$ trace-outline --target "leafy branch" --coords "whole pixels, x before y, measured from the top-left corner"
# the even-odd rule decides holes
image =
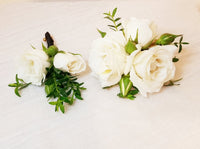
[[[183,37],[182,35],[179,41],[180,42],[174,42],[174,45],[177,47],[179,47],[179,52],[178,50],[179,54],[182,50],[182,45],[185,44],[190,44],[187,42],[182,42],[183,38]]]
[[[48,103],[55,106],[55,111],[59,111],[59,108],[63,113],[65,112],[64,103],[68,103],[68,104],[72,105],[76,99],[83,100],[83,99],[81,96],[81,90],[85,90],[87,88],[82,87],[83,83],[79,83],[75,81],[77,80],[76,76],[72,76],[70,73],[61,71],[57,69],[53,66],[50,67],[52,68],[47,68],[48,73],[47,73],[45,82],[45,91],[48,97],[51,99],[57,98],[57,101],[52,101]]]
[[[25,81],[19,78],[18,77],[17,73],[15,79],[16,79],[16,83],[12,83],[7,86],[11,87],[15,87],[15,94],[19,97],[21,97],[20,93],[19,95],[19,90],[23,90],[21,89],[25,88],[31,84],[32,83],[28,83],[24,82]]]
[[[121,26],[122,24],[123,23],[118,23],[121,18],[119,17],[116,18],[115,15],[117,11],[117,8],[116,8],[112,11],[112,15],[110,11],[107,13],[102,13],[106,16],[103,18],[107,19],[113,23],[113,25],[108,25],[110,28],[111,29],[115,31],[120,31],[118,30],[123,31],[124,30]],[[121,27],[121,30],[120,28]]]

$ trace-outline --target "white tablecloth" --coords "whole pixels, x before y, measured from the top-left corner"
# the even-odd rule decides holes
[[[30,3],[22,3],[4,4],[0,5],[0,85],[0,149],[55,149],[59,148],[78,149],[172,149],[200,149],[200,52],[200,2],[192,0],[174,0],[162,1],[156,0],[146,1],[136,0],[134,1],[120,1],[116,2],[102,1],[82,1]],[[160,93],[152,94],[146,99],[139,94],[134,101],[118,98],[116,95],[120,90],[116,87],[106,90],[101,89],[99,82],[91,76],[89,68],[80,77],[79,81],[84,81],[87,88],[83,93],[84,100],[75,102],[73,106],[67,107],[67,111],[64,115],[60,112],[54,112],[54,107],[48,104],[44,91],[44,87],[39,87],[31,86],[25,89],[21,93],[23,97],[19,98],[14,94],[13,88],[9,88],[8,84],[15,81],[15,58],[26,50],[31,50],[30,44],[41,49],[41,43],[45,32],[48,31],[52,34],[59,49],[82,54],[85,60],[88,59],[90,47],[93,40],[100,36],[96,30],[98,28],[107,31],[107,21],[103,19],[102,13],[112,9],[118,7],[117,15],[121,16],[124,20],[132,16],[154,20],[158,27],[159,33],[169,32],[177,34],[184,33],[184,41],[188,41],[190,44],[184,47],[183,52],[179,55],[180,61],[176,63],[177,69],[176,74],[176,78],[184,77],[180,86],[166,87],[162,89]]]

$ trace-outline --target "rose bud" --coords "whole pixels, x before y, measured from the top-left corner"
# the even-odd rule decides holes
[[[166,34],[162,34],[158,40],[156,42],[157,45],[168,45],[172,43],[175,39],[176,38],[180,36],[183,36],[181,35],[176,35],[168,33],[164,33]]]

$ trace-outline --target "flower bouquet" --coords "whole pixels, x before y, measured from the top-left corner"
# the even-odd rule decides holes
[[[159,92],[163,85],[171,86],[175,84],[174,82],[181,80],[171,80],[174,79],[176,69],[174,63],[178,61],[178,59],[175,55],[181,52],[183,44],[188,44],[187,42],[183,42],[183,35],[176,35],[168,33],[165,33],[159,36],[157,35],[156,30],[156,25],[151,21],[143,19],[131,18],[127,21],[122,24],[120,22],[121,18],[116,17],[117,7],[112,12],[104,13],[105,17],[104,18],[110,21],[112,24],[108,26],[112,31],[106,33],[98,29],[98,31],[102,37],[97,39],[93,42],[90,54],[89,61],[89,65],[92,71],[92,74],[99,79],[102,87],[105,88],[111,87],[118,84],[120,88],[120,92],[117,96],[124,98],[135,99],[135,94],[140,93],[146,97],[148,93]],[[176,38],[180,38],[178,42],[176,42]]]
[[[30,85],[30,84],[40,86],[44,85],[46,94],[50,101],[48,104],[55,105],[55,111],[61,110],[63,113],[65,112],[64,103],[71,105],[73,104],[75,99],[79,99],[82,100],[81,94],[81,90],[87,89],[83,87],[83,83],[78,83],[76,74],[80,73],[86,69],[86,64],[81,55],[63,51],[59,51],[59,49],[55,46],[52,38],[48,32],[47,32],[44,39],[47,43],[47,48],[42,43],[42,50],[36,48],[32,46],[33,49],[25,53],[20,57],[18,67],[18,72],[16,75],[16,83],[9,84],[10,87],[15,87],[15,94],[21,98],[19,91],[26,87]]]

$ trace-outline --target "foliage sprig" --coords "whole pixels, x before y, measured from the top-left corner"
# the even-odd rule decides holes
[[[16,95],[19,97],[21,97],[20,93],[18,92],[24,88],[28,87],[31,83],[32,82],[28,83],[24,82],[24,80],[19,78],[18,77],[17,73],[15,79],[16,81],[16,83],[12,83],[7,86],[11,87],[15,87],[15,91],[14,89]]]

